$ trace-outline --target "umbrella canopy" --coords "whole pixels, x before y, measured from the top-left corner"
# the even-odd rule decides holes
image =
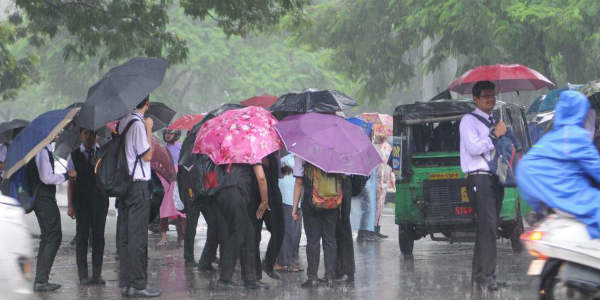
[[[54,150],[54,154],[59,157],[66,159],[71,152],[79,147],[81,143],[80,136],[80,131],[82,127],[78,126],[75,122],[71,122],[71,123],[67,125],[59,136],[56,142],[56,145]],[[110,140],[112,136],[112,130],[106,127],[102,127],[96,131],[98,138],[97,143],[101,146]]]
[[[360,119],[373,124],[374,135],[386,136],[391,136],[393,129],[393,118],[391,115],[376,113],[363,113],[358,116]]]
[[[157,173],[169,182],[173,182],[176,178],[176,173],[175,168],[172,157],[166,146],[162,144],[153,136],[151,141],[153,150],[151,162],[151,168]]]
[[[157,87],[161,84],[168,64],[167,60],[156,58],[146,58],[141,57],[134,58],[123,64],[113,68],[99,81],[88,90],[87,98],[82,107],[78,120],[78,125],[94,130],[99,129],[107,123],[120,118],[129,112]]]
[[[0,144],[5,144],[10,143],[23,128],[27,126],[30,122],[25,120],[19,119],[14,119],[7,122],[0,123]]]
[[[12,143],[9,145],[6,160],[6,172],[2,173],[3,178],[8,178],[32,159],[37,153],[54,140],[64,127],[70,123],[80,108],[67,109],[55,110],[44,113],[36,118],[16,136]]]
[[[281,142],[278,135],[273,127],[278,121],[269,112],[262,108],[254,106],[251,106],[246,108],[226,111],[219,116],[207,121],[200,129],[197,134],[192,153],[196,154],[198,153],[208,155],[214,163],[218,165],[234,163],[257,164],[266,156],[281,148]]]
[[[341,92],[333,90],[314,90],[310,89],[300,93],[291,93],[282,96],[268,109],[273,112],[288,113],[300,113],[315,112],[332,113],[343,110],[350,107],[359,105],[356,101]]]
[[[265,93],[265,94],[259,96],[255,96],[247,99],[241,102],[241,105],[246,106],[257,106],[265,108],[267,108],[273,105],[278,99],[278,97],[270,94]]]
[[[498,64],[496,65],[485,65],[477,67],[466,72],[447,87],[448,90],[454,91],[463,94],[471,94],[473,85],[479,81],[492,81],[496,86],[496,90],[498,93],[518,91],[524,91],[537,90],[545,87],[552,88],[555,84],[547,78],[538,72],[525,66],[518,64]]]
[[[362,128],[338,116],[315,113],[309,113],[290,116],[278,123],[275,127],[288,151],[297,155],[301,158],[328,173],[353,174],[368,176],[373,169],[382,162],[380,157],[370,140],[364,133]]]
[[[202,114],[186,114],[182,116],[173,122],[168,128],[170,130],[182,130],[189,131],[206,116],[206,113]]]
[[[150,117],[153,121],[153,127],[152,131],[155,132],[164,128],[166,128],[176,114],[176,111],[172,109],[163,103],[159,102],[155,102],[151,101],[149,108],[146,114],[146,117]]]

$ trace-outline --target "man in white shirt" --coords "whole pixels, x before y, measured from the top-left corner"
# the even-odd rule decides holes
[[[151,118],[143,118],[149,107],[149,96],[139,103],[134,111],[121,119],[118,125],[119,134],[122,134],[130,121],[134,121],[125,135],[125,151],[129,172],[131,172],[133,181],[126,196],[119,198],[118,213],[119,240],[118,241],[120,261],[120,286],[122,295],[132,297],[158,297],[161,293],[147,288],[147,256],[148,226],[150,210],[151,193],[149,184],[151,177],[150,163],[152,156],[151,140],[153,123]]]
[[[36,272],[34,286],[34,291],[39,292],[52,291],[61,287],[59,284],[49,283],[49,274],[62,239],[61,221],[60,212],[56,202],[56,185],[61,184],[70,178],[75,178],[77,174],[74,169],[64,174],[58,174],[54,173],[54,159],[52,153],[53,149],[52,145],[48,145],[35,155],[34,161],[30,161],[27,168],[31,167],[38,174],[31,177],[39,178],[39,182],[35,183],[30,183],[35,199],[33,207],[41,232],[40,239],[40,243],[37,257]]]
[[[468,196],[474,209],[475,217],[476,235],[472,271],[472,278],[473,284],[490,291],[495,291],[506,284],[497,282],[495,273],[496,261],[496,244],[497,226],[504,193],[504,189],[496,175],[491,173],[487,162],[491,159],[492,152],[494,148],[494,140],[506,133],[506,126],[503,121],[494,120],[492,113],[495,105],[495,85],[488,81],[480,81],[473,86],[473,98],[477,108],[470,114],[466,114],[461,120],[459,128],[460,132],[460,161],[462,171],[467,175],[466,179]]]

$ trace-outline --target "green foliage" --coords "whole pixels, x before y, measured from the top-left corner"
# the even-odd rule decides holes
[[[244,37],[236,36],[228,36],[214,20],[201,21],[185,15],[183,8],[172,7],[167,15],[171,21],[166,30],[178,33],[182,39],[186,40],[189,51],[186,63],[170,66],[163,83],[151,96],[151,100],[163,102],[177,110],[179,114],[208,111],[223,103],[240,101],[250,97],[264,93],[279,95],[308,88],[323,88],[338,89],[350,95],[355,95],[358,88],[354,82],[329,68],[332,50],[311,51],[295,46],[288,40],[287,33],[272,27],[270,34],[260,33],[248,34]],[[58,32],[52,43],[48,43],[39,49],[41,61],[41,84],[24,88],[16,100],[4,104],[3,108],[9,113],[3,119],[18,117],[29,119],[45,110],[66,106],[71,103],[84,101],[89,88],[110,68],[125,60],[118,60],[99,69],[98,62],[103,53],[95,57],[84,56],[81,61],[69,60],[65,62],[62,57],[64,45],[73,42],[73,37],[65,32]]]
[[[28,51],[15,51],[14,47],[23,37],[26,31],[22,24],[22,20],[17,16],[11,16],[8,21],[0,22],[0,96],[2,100],[13,99],[17,94],[18,89],[22,86],[26,84],[37,80],[37,70],[36,68],[39,63],[39,58],[34,54]]]
[[[423,67],[427,72],[435,72],[447,58],[461,58],[465,63],[459,66],[458,74],[477,65],[500,63],[521,63],[538,70],[559,84],[566,82],[584,82],[598,77],[600,71],[597,62],[600,55],[600,38],[598,14],[600,10],[600,2],[593,0],[574,1],[570,0],[384,0],[380,1],[358,0],[354,1],[330,0],[307,9],[306,23],[299,27],[294,27],[296,42],[309,45],[315,49],[328,48],[334,50],[334,61],[338,62],[337,69],[361,82],[363,91],[372,99],[378,99],[394,88],[401,88],[408,83],[417,68]],[[423,60],[412,61],[410,54],[427,39],[433,41],[433,46]],[[342,64],[349,60],[353,64]]]

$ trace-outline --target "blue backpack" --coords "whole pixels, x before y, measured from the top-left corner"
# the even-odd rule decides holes
[[[42,184],[40,178],[34,158],[28,162],[28,163],[13,174],[9,179],[5,179],[5,187],[6,191],[3,190],[4,193],[20,202],[21,205],[25,211],[25,213],[30,213],[33,209],[34,204],[37,193]],[[49,156],[51,155],[49,151],[46,150]]]
[[[515,177],[515,170],[517,161],[519,160],[522,154],[522,148],[520,143],[510,128],[507,128],[506,134],[493,141],[495,148],[492,152],[491,159],[488,161],[483,154],[481,155],[488,164],[490,171],[498,176],[500,183],[505,186],[514,187],[517,185]],[[481,116],[473,113],[469,113],[473,116],[486,125],[490,130],[495,126]]]

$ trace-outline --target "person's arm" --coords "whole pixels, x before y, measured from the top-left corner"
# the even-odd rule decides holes
[[[295,180],[294,190],[293,195],[293,199],[292,216],[295,221],[299,220],[300,216],[298,213],[298,209],[301,193],[302,195],[303,183],[303,178],[301,177],[296,177]]]
[[[459,126],[460,138],[466,140],[465,146],[467,153],[473,156],[484,154],[494,149],[494,145],[489,135],[482,138],[479,137],[476,126],[480,125],[474,122],[481,122],[473,117],[474,116],[465,115],[461,121]]]
[[[257,219],[262,219],[264,212],[269,209],[268,198],[268,189],[266,177],[262,165],[258,164],[253,166],[253,170],[256,177],[258,183],[261,200],[260,204],[257,210],[256,215]]]
[[[68,206],[67,215],[73,219],[75,219],[76,215],[73,204],[73,194],[74,184],[72,180],[68,180],[67,189],[67,194]],[[72,156],[70,154],[67,159],[67,171],[74,170],[74,164],[72,160]]]
[[[41,182],[47,185],[57,185],[65,182],[69,177],[65,174],[55,174],[49,160],[49,154],[48,150],[44,148],[36,154],[35,159],[36,166],[37,166],[40,179]],[[70,174],[75,172],[75,170],[71,170],[73,171],[69,171]]]
[[[151,146],[152,136],[153,120],[149,117],[144,120],[144,123],[146,131],[146,137],[147,143],[149,150],[148,150],[143,154],[141,158],[146,162],[151,161],[152,158],[153,150]]]

